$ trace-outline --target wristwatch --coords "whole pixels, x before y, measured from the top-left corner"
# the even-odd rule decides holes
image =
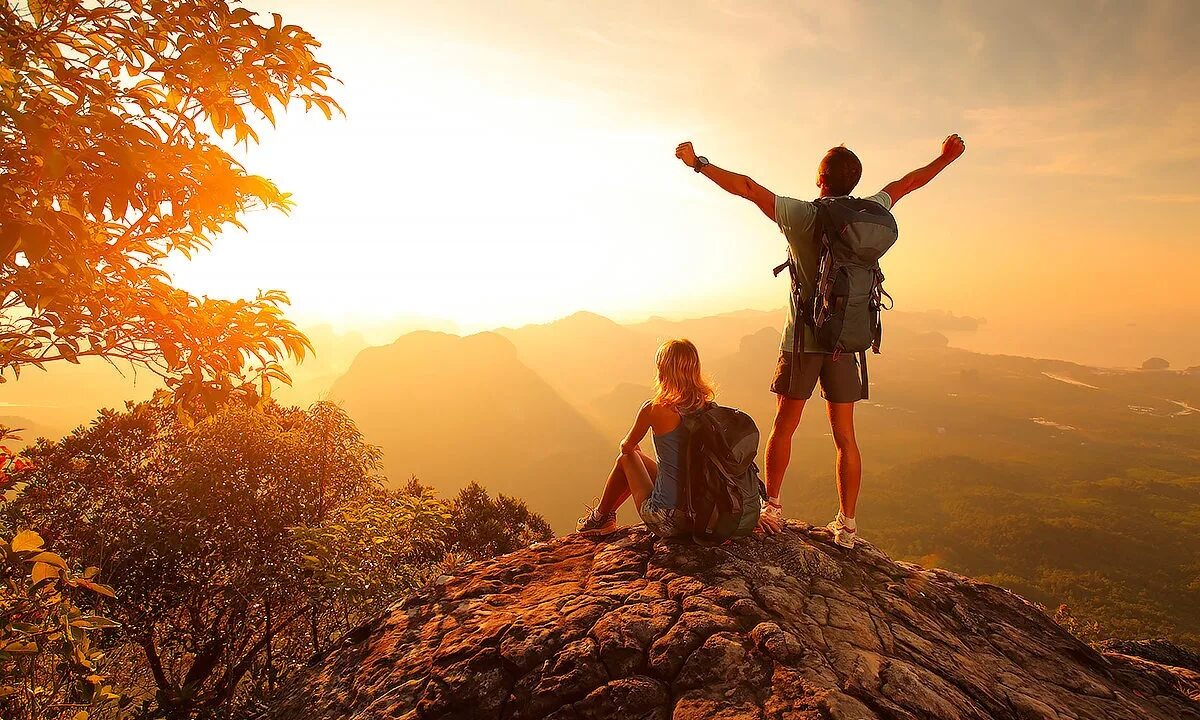
[[[700,173],[703,167],[704,167],[712,163],[704,156],[697,156],[695,166],[694,164],[693,168],[696,173]]]

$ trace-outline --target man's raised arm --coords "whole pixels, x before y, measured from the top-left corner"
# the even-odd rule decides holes
[[[925,185],[929,182],[965,151],[965,144],[962,138],[956,134],[952,134],[944,140],[941,154],[935,160],[923,167],[908,173],[902,178],[887,185],[882,189],[890,196],[893,206],[904,196]]]
[[[747,176],[725,170],[714,165],[703,158],[697,158],[691,142],[687,141],[677,146],[676,155],[686,165],[707,177],[725,191],[751,201],[760,208],[767,217],[775,222],[775,194],[763,187]]]

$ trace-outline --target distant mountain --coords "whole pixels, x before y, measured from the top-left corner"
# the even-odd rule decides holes
[[[330,399],[343,404],[370,442],[383,446],[387,473],[394,483],[415,475],[446,494],[477,480],[494,492],[518,495],[561,528],[569,526],[579,514],[586,494],[596,488],[563,485],[569,480],[578,481],[581,462],[598,472],[615,456],[616,441],[603,435],[534,371],[521,362],[512,343],[495,332],[462,337],[430,332],[417,332],[403,336],[391,345],[364,349],[330,391]]]
[[[89,422],[100,408],[120,408],[129,400],[139,401],[149,398],[155,390],[166,387],[154,373],[118,361],[110,364],[99,358],[83,358],[79,364],[57,363],[43,371],[30,367],[23,370],[19,379],[0,385],[0,410],[26,418],[25,442],[31,442],[40,435],[55,438],[82,423]],[[329,325],[303,327],[314,348],[302,364],[284,363],[294,383],[290,387],[277,383],[273,395],[282,404],[308,405],[324,396],[337,378],[344,373],[355,356],[368,342],[357,332],[339,332]]]
[[[360,332],[340,332],[329,324],[303,328],[314,349],[300,364],[289,363],[284,366],[292,377],[292,385],[277,387],[272,395],[281,403],[306,406],[325,397],[336,380],[346,371],[357,354],[369,344]]]
[[[44,426],[26,417],[7,415],[0,415],[0,425],[5,427],[20,439],[1,440],[0,443],[16,450],[31,444],[40,437],[46,437],[51,438],[60,436],[66,432],[67,428],[63,427],[59,428]]]
[[[657,346],[654,338],[594,313],[580,312],[550,323],[529,325],[516,328],[500,328],[495,333],[510,340],[523,362],[538,373],[565,398],[576,405],[584,405],[621,383],[645,383],[653,380],[653,354]]]
[[[0,410],[27,419],[27,431],[21,434],[28,443],[42,435],[54,438],[95,417],[98,408],[122,408],[127,400],[146,400],[157,389],[164,387],[160,379],[149,371],[132,367],[127,363],[117,362],[111,365],[98,358],[83,358],[78,365],[59,362],[48,366],[45,371],[30,367],[23,369],[18,380],[11,380],[0,386]]]
[[[947,338],[969,331],[976,321],[938,313],[888,313],[883,355],[870,355],[871,398],[855,410],[866,470],[860,514],[864,535],[903,557],[986,577],[1050,605],[1068,601],[1073,610],[1127,636],[1165,635],[1200,646],[1200,564],[1195,555],[1200,525],[1200,373],[1100,369],[1058,361],[980,354],[953,348]],[[413,473],[450,490],[476,478],[495,491],[521,495],[566,533],[586,502],[599,495],[617,443],[651,390],[654,351],[661,339],[685,335],[696,340],[723,402],[743,408],[758,421],[765,444],[777,401],[768,390],[779,351],[778,314],[749,312],[683,321],[653,320],[626,327],[592,314],[578,314],[556,322],[464,338],[417,333],[386,348],[366,349],[344,381],[357,383],[346,404],[371,441],[384,445],[393,481]],[[824,524],[836,510],[833,449],[823,403],[816,395],[797,434],[783,497],[789,515]]]
[[[705,358],[715,358],[737,351],[742,338],[765,329],[781,330],[785,319],[785,309],[771,311],[742,310],[705,317],[671,320],[656,317],[640,323],[632,324],[629,328],[643,334],[652,336],[657,343],[673,338],[686,337],[694,342]]]

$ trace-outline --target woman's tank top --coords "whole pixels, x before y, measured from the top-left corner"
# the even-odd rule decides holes
[[[679,425],[670,432],[659,435],[653,435],[653,441],[657,457],[658,470],[651,496],[651,498],[658,507],[678,508],[681,500],[680,486],[682,475],[683,450],[689,433],[681,417]]]

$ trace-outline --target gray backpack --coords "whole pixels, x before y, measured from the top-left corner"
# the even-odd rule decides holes
[[[847,197],[815,199],[817,211],[814,233],[820,244],[820,250],[815,288],[801,288],[793,258],[775,269],[776,276],[785,266],[791,270],[792,290],[800,318],[795,318],[793,352],[799,354],[803,334],[802,325],[810,327],[819,346],[824,350],[835,353],[859,353],[863,399],[868,397],[866,349],[879,353],[882,339],[881,310],[891,308],[891,298],[882,287],[884,277],[878,261],[898,239],[897,223],[890,212],[872,200]]]
[[[690,525],[693,539],[702,543],[720,543],[732,537],[750,535],[757,526],[762,505],[766,493],[755,462],[760,438],[759,430],[751,417],[740,410],[711,403],[699,411],[683,415],[683,420],[689,431],[687,443],[682,456],[682,496],[684,513]]]

